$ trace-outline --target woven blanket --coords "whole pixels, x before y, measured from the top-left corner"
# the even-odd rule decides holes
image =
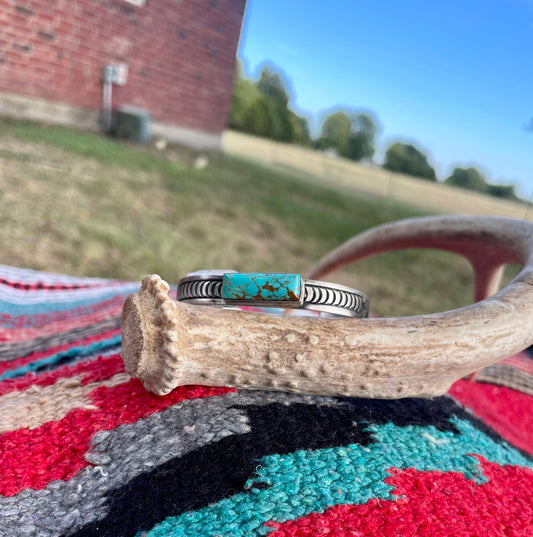
[[[533,536],[533,427],[532,396],[494,383],[460,380],[446,396],[430,399],[372,400],[244,391],[222,387],[184,386],[161,398],[150,393],[125,373],[120,354],[120,312],[125,297],[139,288],[138,283],[61,276],[0,266],[0,536],[19,536],[275,536],[525,536]],[[532,362],[525,353],[517,358],[526,373]]]

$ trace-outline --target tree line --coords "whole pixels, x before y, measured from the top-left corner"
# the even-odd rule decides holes
[[[270,66],[264,66],[257,81],[244,77],[241,65],[238,61],[236,71],[229,124],[232,129],[284,142],[310,147],[356,161],[372,160],[375,152],[375,140],[378,130],[378,120],[369,112],[345,109],[332,112],[324,120],[321,127],[320,136],[316,139],[311,139],[307,120],[290,109],[288,105],[290,97],[287,82],[282,75]],[[429,163],[427,157],[421,150],[412,144],[398,141],[392,143],[386,150],[383,168],[430,181],[438,181],[435,170]],[[480,171],[473,167],[464,168],[456,167],[443,183],[511,200],[521,200],[516,194],[514,185],[490,184]]]
[[[261,72],[259,79],[255,82],[243,76],[241,63],[238,61],[236,72],[229,125],[233,129],[284,142],[294,143],[306,146],[311,144],[307,120],[299,116],[288,108],[289,95],[281,75],[267,66]]]

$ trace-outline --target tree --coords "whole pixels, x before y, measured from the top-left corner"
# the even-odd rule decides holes
[[[445,181],[445,183],[451,185],[480,192],[487,192],[487,183],[484,177],[480,171],[473,167],[465,168],[455,167],[452,173]]]
[[[389,146],[386,152],[385,164],[382,166],[386,169],[434,181],[436,181],[436,177],[435,170],[431,167],[427,161],[427,157],[418,149],[414,145],[397,142]]]
[[[451,176],[446,179],[445,183],[455,186],[476,191],[485,193],[492,196],[517,201],[521,200],[516,194],[514,185],[494,184],[488,183],[480,171],[473,167],[463,168],[455,167]]]
[[[349,142],[349,158],[358,161],[366,158],[371,159],[375,151],[374,144],[375,136],[377,131],[377,127],[375,122],[371,116],[365,113],[358,113],[352,119],[352,130]]]
[[[285,142],[291,142],[309,146],[310,142],[307,121],[296,114],[288,108],[289,95],[286,87],[287,83],[283,79],[281,75],[268,66],[261,71],[259,80],[255,83],[251,80],[243,76],[241,62],[237,64],[232,101],[232,105],[229,122],[230,127],[241,131]]]
[[[348,115],[342,111],[338,111],[328,116],[327,116],[323,123],[321,131],[321,135],[318,141],[318,146],[323,149],[332,148],[337,150],[338,154],[345,156],[348,154],[348,143],[351,132],[351,121]]]
[[[286,87],[287,83],[283,81],[282,77],[279,73],[272,70],[269,66],[265,66],[260,73],[260,77],[257,83],[257,88],[260,92],[269,97],[276,103],[277,103],[282,107],[287,108],[289,97]]]
[[[341,156],[357,161],[367,158],[371,158],[374,153],[374,141],[377,130],[376,124],[374,120],[369,114],[352,112],[338,111],[326,117],[322,126],[321,135],[317,143],[318,147],[323,149],[334,148]]]
[[[289,116],[292,126],[292,141],[297,144],[305,146],[311,146],[311,139],[309,134],[308,121],[304,118],[289,110]]]
[[[236,65],[236,69],[232,99],[232,104],[229,121],[229,126],[234,129],[246,132],[258,133],[266,130],[267,119],[261,111],[254,110],[257,101],[261,95],[252,80],[244,77],[242,71],[242,65],[239,60]]]
[[[487,184],[487,193],[492,196],[511,200],[516,201],[521,201],[520,197],[516,194],[514,185],[503,185],[499,184],[495,185],[491,184]]]

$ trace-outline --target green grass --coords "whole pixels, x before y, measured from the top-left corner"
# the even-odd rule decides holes
[[[2,263],[71,274],[132,279],[139,279],[147,273],[158,273],[169,282],[175,282],[187,272],[203,268],[230,268],[249,271],[286,271],[305,272],[326,252],[360,231],[384,222],[423,214],[412,208],[353,190],[347,191],[309,180],[299,174],[272,169],[218,153],[209,153],[209,166],[200,171],[192,167],[196,152],[172,145],[162,152],[150,146],[129,145],[97,134],[56,127],[5,121],[0,123],[0,236]],[[384,254],[362,262],[334,276],[335,281],[358,287],[370,296],[372,313],[382,315],[401,315],[443,310],[469,303],[472,291],[470,269],[465,261],[443,252],[409,250],[403,252]]]

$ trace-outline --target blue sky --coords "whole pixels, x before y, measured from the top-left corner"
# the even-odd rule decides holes
[[[524,129],[533,116],[533,2],[529,0],[373,0],[332,0],[328,2],[315,0],[249,0],[237,56],[243,61],[246,74],[255,78],[266,60],[281,69],[292,82],[290,107],[309,118],[313,133],[317,133],[322,119],[327,112],[339,106],[371,110],[379,120],[381,128],[377,142],[376,161],[380,161],[388,144],[397,140],[413,142],[425,152],[441,179],[447,177],[454,166],[476,165],[492,183],[515,183],[523,196],[529,197],[533,189],[533,133]]]

